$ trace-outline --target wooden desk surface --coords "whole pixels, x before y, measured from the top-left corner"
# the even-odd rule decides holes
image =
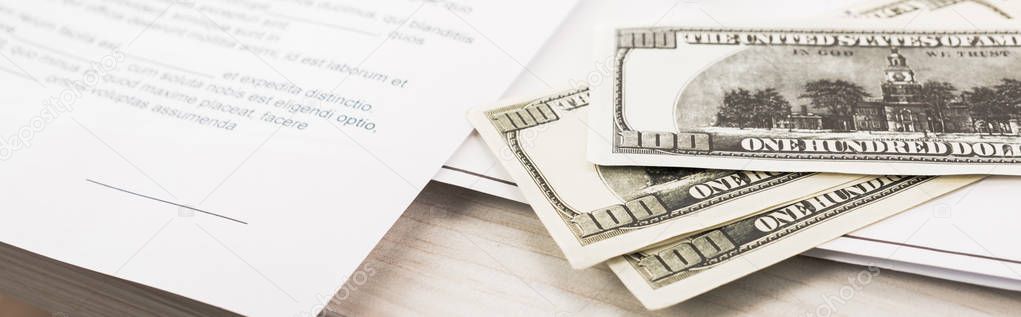
[[[665,316],[916,316],[1017,315],[1021,310],[1021,294],[885,270],[880,271],[867,283],[850,283],[866,268],[805,257],[795,257],[669,309],[650,312],[644,309],[605,266],[579,271],[571,269],[536,217],[526,205],[443,184],[431,183],[339,292],[327,304],[321,315],[330,316],[607,316],[636,315]],[[231,314],[202,303],[41,257],[0,243],[0,293],[62,316],[218,316]],[[0,317],[11,316],[9,311],[0,311]]]

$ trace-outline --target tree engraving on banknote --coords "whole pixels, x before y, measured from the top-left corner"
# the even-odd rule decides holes
[[[582,88],[521,104],[486,111],[485,116],[502,137],[514,157],[540,191],[547,202],[571,230],[582,245],[586,245],[693,213],[747,196],[754,193],[811,177],[818,173],[791,173],[690,169],[680,168],[596,166],[602,182],[624,202],[593,210],[582,210],[572,207],[572,203],[561,198],[556,187],[548,180],[542,168],[532,159],[527,146],[523,146],[522,133],[561,120],[562,113],[576,111],[588,105],[588,88]]]
[[[815,225],[855,211],[859,207],[887,198],[935,178],[930,176],[882,176],[822,194],[779,208],[765,211],[745,219],[693,235],[688,238],[648,251],[638,252],[624,256],[628,263],[644,277],[651,287],[655,289],[682,280],[721,263],[733,260],[745,254],[796,234]]]
[[[906,174],[943,174],[923,171],[946,163],[980,165],[1021,163],[1021,74],[1021,33],[1014,31],[874,31],[798,29],[654,28],[617,29],[612,106],[612,125],[615,137],[611,151],[614,155],[639,154],[690,159],[695,157],[798,162],[893,162],[913,164]],[[631,88],[666,79],[684,84],[663,95],[677,97],[655,99],[628,93]],[[648,122],[672,114],[675,131],[649,130],[628,123],[632,121]],[[674,65],[655,66],[655,62],[695,63],[698,67],[687,65],[682,75],[665,75]],[[638,160],[643,165],[728,168],[710,164],[660,164]],[[866,168],[822,170],[869,174]],[[770,170],[794,171],[791,165]]]

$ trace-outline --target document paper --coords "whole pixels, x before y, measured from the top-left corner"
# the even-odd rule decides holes
[[[371,279],[372,270],[356,267],[470,131],[463,114],[470,107],[496,101],[573,7],[572,1],[387,0],[366,2],[303,0],[279,1],[0,1],[0,191],[4,204],[0,226],[0,241],[71,264],[175,293],[241,314],[271,316],[316,315],[334,296]]]

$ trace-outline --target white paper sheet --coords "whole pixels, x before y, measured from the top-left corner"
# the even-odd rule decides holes
[[[0,191],[4,205],[0,226],[0,241],[65,262],[175,293],[243,314],[266,316],[316,315],[349,276],[366,277],[357,266],[470,130],[462,115],[468,107],[496,101],[574,5],[571,1],[313,1],[66,1],[0,2],[0,174]]]
[[[992,286],[1012,289],[1021,291],[1021,250],[1014,245],[1021,233],[1021,209],[1011,203],[1011,198],[1021,195],[1018,177],[994,176],[929,202],[881,222],[845,236],[819,247],[819,249],[856,255],[886,261],[918,264],[944,270],[957,271],[985,277],[986,280],[1005,280],[1013,283],[998,282]]]
[[[451,158],[447,161],[433,178],[438,181],[513,200],[524,203],[525,199],[518,189],[511,177],[495,159],[479,135],[473,132],[457,150]]]
[[[1021,230],[1021,211],[1010,203],[1010,198],[1021,193],[1016,185],[1018,178],[994,177],[824,245],[806,255],[856,264],[870,265],[969,283],[1018,290],[1021,286],[1021,252],[1009,246]],[[538,95],[546,92],[607,79],[609,64],[604,61],[591,61],[591,25],[611,23],[642,25],[673,21],[726,24],[746,17],[771,18],[802,18],[843,11],[845,7],[870,8],[884,1],[818,1],[804,0],[782,1],[746,1],[742,0],[681,2],[665,1],[643,1],[640,6],[628,1],[583,2],[553,37],[549,45],[528,66],[530,72],[516,81],[507,94],[510,99]],[[482,139],[473,133],[436,176],[435,180],[522,202],[524,198],[510,185],[512,181],[482,144]],[[938,18],[960,18],[960,14],[988,14],[987,7],[966,1],[935,13]],[[770,16],[764,17],[758,12],[770,12]]]

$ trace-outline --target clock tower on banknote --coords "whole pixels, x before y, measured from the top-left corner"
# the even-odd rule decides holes
[[[922,85],[916,81],[915,74],[909,66],[905,57],[904,57],[895,46],[887,57],[888,64],[884,72],[884,76],[885,80],[882,85],[883,101],[889,103],[908,103],[919,102],[918,99]]]

